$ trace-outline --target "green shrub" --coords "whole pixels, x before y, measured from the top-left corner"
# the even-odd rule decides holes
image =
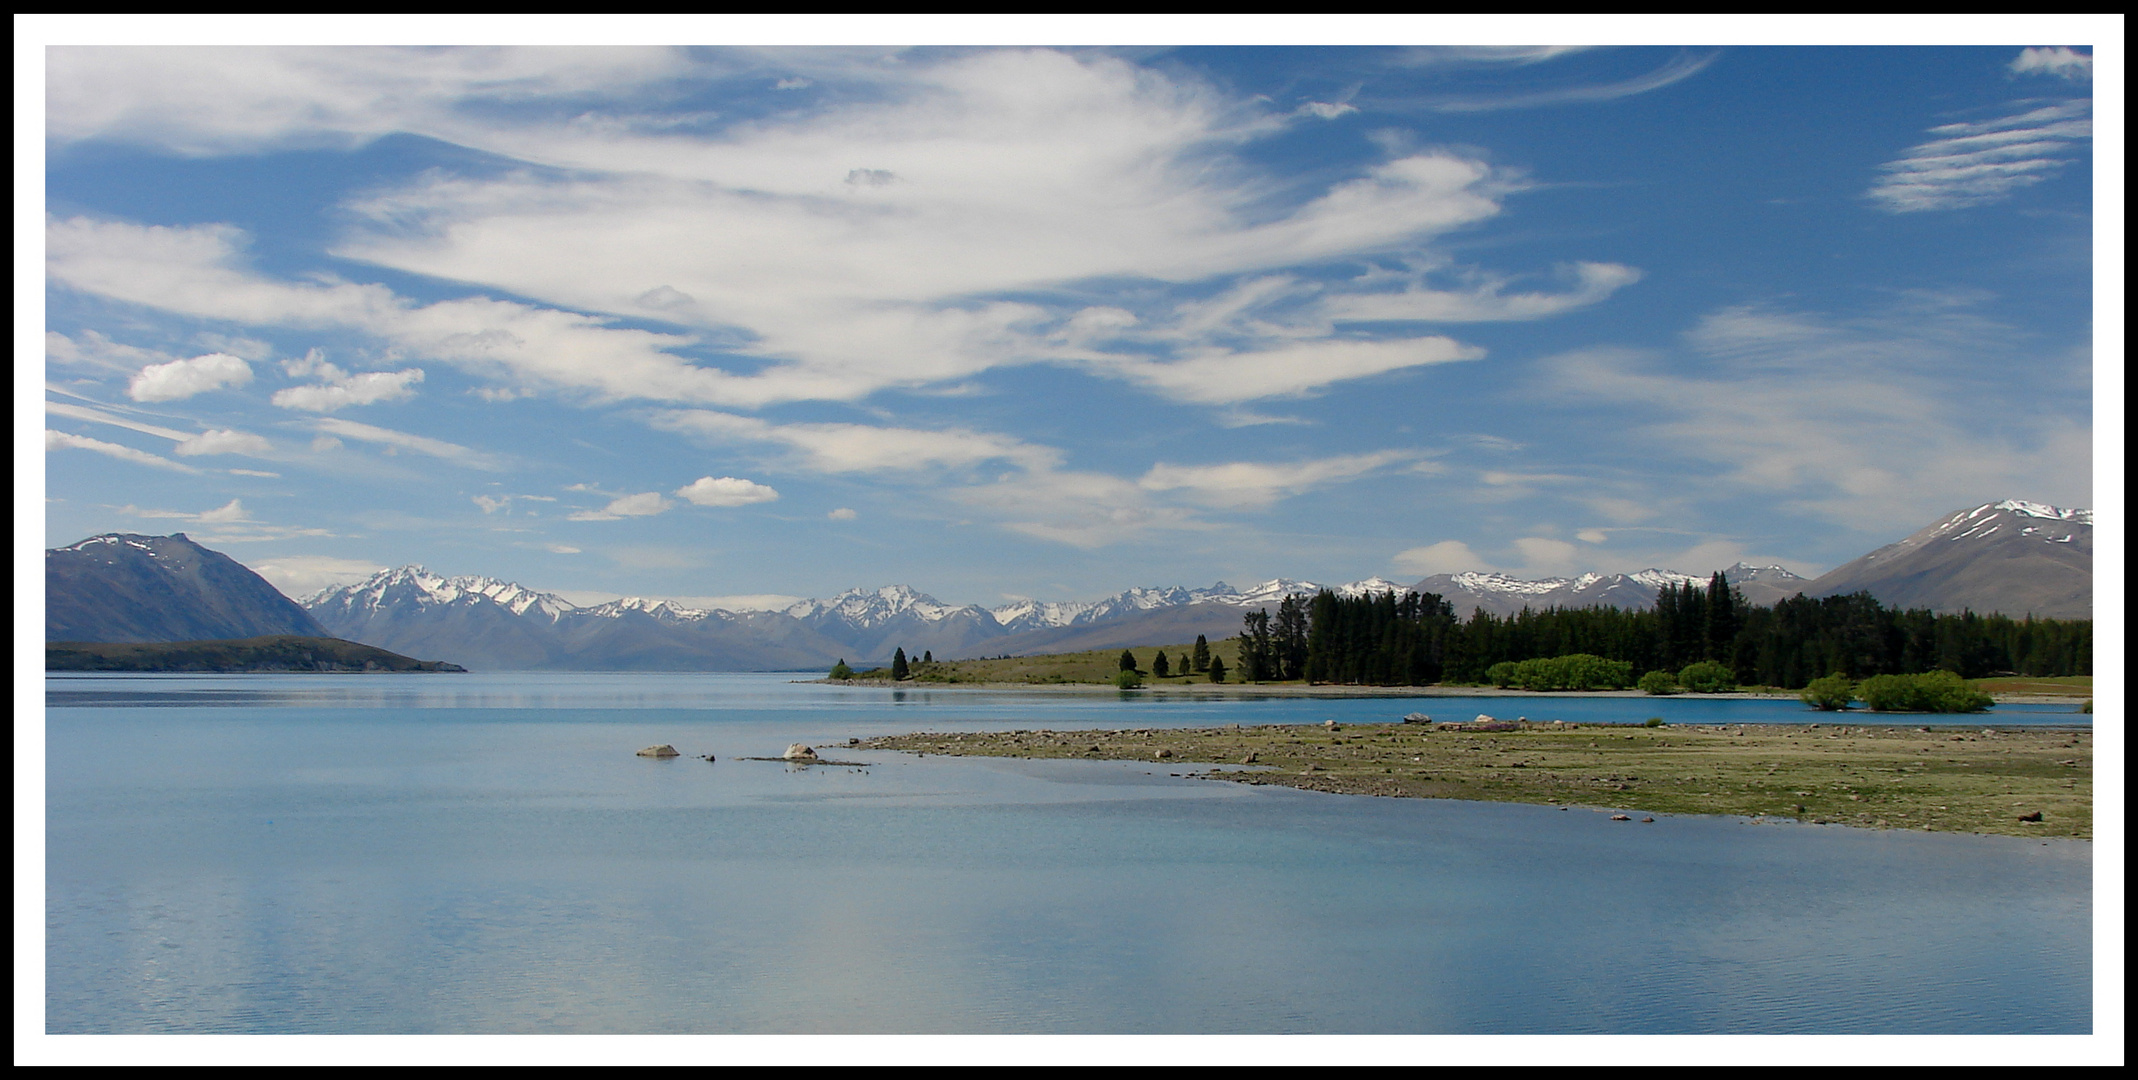
[[[1681,688],[1676,678],[1667,671],[1652,671],[1643,675],[1637,684],[1639,689],[1650,695],[1667,695],[1681,692]]]
[[[1614,661],[1589,654],[1571,654],[1552,658],[1542,658],[1492,665],[1487,676],[1499,687],[1515,686],[1532,691],[1623,689],[1633,684],[1632,663],[1625,661]]]
[[[1650,728],[1658,728],[1665,725],[1662,717],[1650,717],[1644,722],[1644,726]]]
[[[1736,688],[1734,672],[1726,665],[1712,661],[1700,661],[1688,665],[1679,672],[1676,680],[1687,689],[1699,693],[1727,692]]]
[[[833,667],[829,673],[829,678],[836,680],[849,680],[854,678],[854,672],[842,658]]]
[[[1856,696],[1857,688],[1844,674],[1837,672],[1826,677],[1812,680],[1799,695],[1800,699],[1815,709],[1825,711],[1844,711]]]
[[[1113,681],[1117,688],[1125,690],[1140,687],[1143,682],[1142,676],[1136,671],[1131,669],[1118,671]]]
[[[1948,671],[1934,671],[1917,675],[1883,675],[1867,678],[1857,687],[1857,694],[1873,711],[1893,711],[1955,713],[1983,711],[1993,703],[1988,695],[1967,685],[1958,675]]]

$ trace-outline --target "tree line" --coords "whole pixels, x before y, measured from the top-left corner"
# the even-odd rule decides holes
[[[1634,672],[1677,671],[1692,663],[1711,662],[1728,667],[1739,683],[1798,688],[1836,672],[1852,680],[1942,670],[1975,679],[2006,672],[2030,676],[2091,675],[2092,622],[1887,608],[1868,592],[1820,598],[1796,596],[1771,606],[1753,606],[1718,572],[1704,589],[1689,583],[1661,588],[1654,608],[1633,610],[1608,607],[1525,609],[1508,617],[1475,610],[1467,621],[1457,619],[1450,603],[1438,594],[1384,592],[1345,599],[1329,592],[1285,597],[1274,618],[1264,609],[1246,614],[1240,639],[1240,677],[1249,681],[1295,680],[1374,685],[1486,682],[1493,665],[1581,654],[1632,664]]]

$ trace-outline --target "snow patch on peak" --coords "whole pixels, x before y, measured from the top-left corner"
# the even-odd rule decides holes
[[[1495,572],[1466,571],[1451,576],[1451,581],[1459,588],[1472,592],[1495,592],[1525,595],[1536,595],[1552,591],[1569,585],[1572,579],[1554,578],[1526,580]]]
[[[933,622],[965,609],[947,604],[905,585],[893,585],[872,589],[860,588],[850,589],[827,600],[807,600],[784,609],[785,614],[800,619],[835,617],[857,627],[872,628],[900,615],[909,613],[923,620]]]
[[[377,572],[357,584],[327,588],[300,601],[307,609],[330,604],[377,610],[383,607],[410,604],[420,607],[489,600],[505,607],[515,615],[538,614],[554,621],[577,607],[562,598],[512,583],[481,576],[443,577],[417,564]]]
[[[2007,499],[1983,508],[2010,512],[2030,517],[2083,523],[2089,525],[2093,524],[2093,513],[2090,509],[2062,508],[2028,501]]]
[[[1711,577],[1701,577],[1684,573],[1656,568],[1649,568],[1625,576],[1630,580],[1650,588],[1659,588],[1666,585],[1673,586],[1685,585],[1704,586],[1711,582]]]
[[[586,616],[602,618],[616,618],[628,612],[640,612],[666,621],[685,622],[695,622],[711,617],[715,612],[682,606],[666,600],[655,600],[636,596],[624,598],[581,610]]]

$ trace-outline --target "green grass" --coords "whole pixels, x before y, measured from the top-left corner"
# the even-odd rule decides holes
[[[1969,685],[1991,695],[2008,694],[2083,697],[2093,697],[2093,676],[2086,675],[2061,677],[2013,676],[1968,680]]]

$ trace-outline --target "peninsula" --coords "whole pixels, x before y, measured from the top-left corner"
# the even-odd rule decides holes
[[[1225,727],[1221,728],[922,733],[860,740],[859,748],[932,754],[1140,761],[1180,770],[1179,775],[1353,795],[1464,799],[1626,810],[1630,819],[1649,814],[1716,814],[1866,827],[2091,839],[2093,733],[2086,729],[2004,729],[1925,716],[1925,726],[1898,727],[1837,724],[1640,726],[1586,723],[1514,724],[1411,724]]]

